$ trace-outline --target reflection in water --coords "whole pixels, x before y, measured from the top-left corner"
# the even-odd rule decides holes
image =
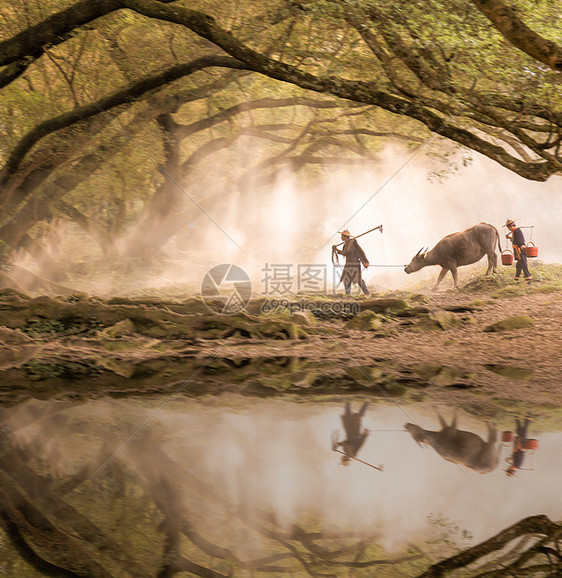
[[[359,412],[352,412],[350,402],[346,402],[345,405],[344,413],[340,416],[346,437],[343,441],[339,442],[337,432],[332,441],[332,450],[342,454],[341,460],[341,464],[346,466],[349,465],[351,459],[355,459],[359,450],[363,445],[366,439],[369,434],[369,430],[362,428],[361,423],[363,417],[368,407],[369,403],[365,401]]]
[[[517,470],[522,470],[525,456],[527,451],[534,451],[538,446],[538,440],[527,438],[528,427],[532,420],[528,416],[522,420],[516,419],[515,425],[516,429],[515,436],[513,440],[513,450],[511,456],[506,459],[509,464],[506,471],[507,475],[511,477],[515,476]]]
[[[408,423],[404,426],[418,444],[427,444],[435,449],[444,459],[467,467],[479,473],[490,473],[498,467],[501,446],[497,439],[497,429],[487,422],[488,438],[486,442],[475,433],[458,429],[456,411],[450,426],[446,423],[437,409],[438,420],[443,428],[439,431],[433,431],[425,430],[413,423]]]
[[[94,401],[82,404],[32,401],[0,412],[0,574],[17,576],[56,575],[75,576],[170,576],[178,572],[214,576],[291,573],[372,576],[376,567],[376,576],[417,576],[431,563],[452,553],[444,540],[432,541],[432,532],[447,530],[447,518],[481,540],[528,515],[542,513],[559,520],[562,516],[559,494],[561,434],[541,435],[541,452],[535,456],[535,472],[509,480],[500,469],[483,478],[444,461],[434,452],[420,452],[406,431],[396,431],[404,420],[395,407],[375,407],[361,413],[361,426],[370,430],[369,442],[360,447],[364,461],[385,460],[384,474],[368,468],[340,468],[326,442],[339,421],[339,407],[332,404],[296,404],[232,397],[200,401],[178,399],[162,410],[163,401],[130,400]],[[427,420],[421,409],[407,408],[411,423]],[[159,410],[147,428],[140,427]]]

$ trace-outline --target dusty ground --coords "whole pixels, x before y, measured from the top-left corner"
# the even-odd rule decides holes
[[[431,365],[448,367],[471,376],[465,387],[430,385],[424,390],[436,401],[472,402],[475,395],[487,394],[497,398],[542,404],[562,405],[562,294],[537,294],[493,300],[487,293],[467,295],[453,291],[431,294],[429,307],[449,308],[480,300],[486,302],[469,312],[474,322],[445,330],[415,332],[405,327],[392,336],[380,338],[375,333],[349,330],[339,327],[336,335],[316,336],[304,341],[254,345],[237,342],[228,349],[238,355],[287,355],[300,356],[319,361],[335,361],[345,366],[370,364],[375,360],[384,360],[399,367],[406,366]],[[515,315],[528,315],[535,322],[534,326],[502,332],[484,332],[484,328],[498,321]],[[504,366],[506,376],[499,375],[485,366]]]
[[[496,415],[503,409],[518,414],[530,406],[537,414],[562,407],[562,328],[562,291],[528,293],[497,298],[492,291],[450,292],[399,295],[392,298],[408,305],[402,310],[379,308],[383,301],[375,295],[369,300],[348,301],[377,311],[378,330],[351,330],[344,318],[314,319],[311,327],[303,319],[298,327],[289,315],[213,316],[195,300],[178,303],[118,300],[27,298],[10,294],[0,294],[0,403],[15,403],[29,397],[80,397],[181,392],[186,395],[203,395],[234,391],[252,395],[336,396],[341,394],[379,397],[391,401],[427,401],[461,405],[480,415]],[[492,324],[518,314],[530,317],[532,326],[496,332],[483,331]],[[450,327],[427,322],[437,314],[449,315]]]

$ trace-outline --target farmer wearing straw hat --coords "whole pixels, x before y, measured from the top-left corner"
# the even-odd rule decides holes
[[[332,248],[333,253],[344,255],[346,262],[340,280],[344,285],[346,294],[350,295],[352,283],[357,283],[365,295],[370,293],[362,276],[361,271],[361,263],[365,267],[369,267],[369,262],[363,250],[358,243],[356,239],[351,236],[350,231],[346,229],[340,232],[341,238],[344,244],[341,250],[335,244]]]
[[[524,235],[521,229],[517,227],[515,221],[511,219],[507,219],[505,226],[507,227],[510,232],[505,237],[511,240],[516,261],[516,270],[515,279],[519,280],[522,272],[523,272],[526,283],[530,283],[531,279],[531,275],[528,268],[526,252],[526,243]]]

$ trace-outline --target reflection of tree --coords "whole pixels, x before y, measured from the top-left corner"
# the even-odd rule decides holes
[[[494,577],[507,576],[559,576],[562,569],[562,525],[554,523],[542,514],[526,518],[507,528],[491,538],[454,556],[433,565],[420,575],[420,578],[435,578],[448,575],[454,571],[471,565],[481,563],[470,576]]]
[[[33,406],[15,421],[6,411],[0,423],[8,423],[9,429],[0,430],[0,516],[2,528],[13,550],[8,554],[13,574],[21,570],[23,561],[41,574],[53,576],[172,576],[183,571],[200,576],[224,576],[240,573],[304,573],[312,575],[331,575],[344,569],[403,564],[422,556],[420,551],[388,560],[371,554],[372,541],[358,533],[306,528],[296,524],[286,528],[272,513],[249,508],[232,508],[219,491],[189,472],[189,464],[180,464],[161,449],[161,438],[148,431],[142,431],[126,449],[116,454],[116,447],[87,440],[81,448],[93,456],[66,472],[60,452],[64,446],[57,443],[55,430],[63,425],[67,439],[84,437],[84,424],[70,422],[65,412],[49,409],[42,412]],[[23,427],[35,426],[33,436],[18,435]],[[226,518],[230,526],[227,532],[223,525]]]
[[[318,518],[287,525],[274,514],[249,504],[234,507],[225,496],[220,484],[201,479],[192,470],[194,463],[173,458],[163,448],[161,435],[144,429],[126,448],[121,445],[120,425],[85,420],[65,411],[67,404],[32,404],[0,414],[0,484],[0,557],[5,558],[0,569],[12,575],[83,576],[171,576],[184,572],[199,576],[252,575],[256,573],[329,576],[348,575],[413,576],[430,561],[417,546],[410,546],[406,554],[384,558],[374,536],[320,527]],[[430,567],[422,576],[439,576],[502,552],[495,565],[484,565],[481,575],[498,576],[498,564],[509,569],[527,567],[542,568],[546,575],[561,565],[560,546],[562,528],[541,515],[522,521],[489,540]],[[505,547],[518,537],[522,540],[508,551]]]

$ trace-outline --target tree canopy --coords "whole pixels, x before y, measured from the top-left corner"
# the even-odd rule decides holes
[[[46,273],[56,277],[55,264],[45,255],[45,232],[53,219],[71,220],[83,228],[99,245],[104,255],[116,255],[116,240],[127,232],[129,249],[143,259],[159,250],[183,223],[202,214],[201,204],[244,189],[249,182],[262,187],[281,170],[298,171],[344,163],[375,162],[382,144],[394,139],[412,147],[475,150],[529,180],[543,181],[561,172],[562,104],[560,93],[562,51],[555,2],[474,0],[463,5],[446,0],[380,2],[339,0],[234,2],[147,0],[56,0],[38,5],[30,0],[18,0],[0,9],[4,32],[0,42],[0,107],[3,129],[0,144],[0,238],[10,249],[23,248],[38,257]],[[202,196],[191,186],[197,179],[209,179],[209,166],[222,166],[207,194]]]

